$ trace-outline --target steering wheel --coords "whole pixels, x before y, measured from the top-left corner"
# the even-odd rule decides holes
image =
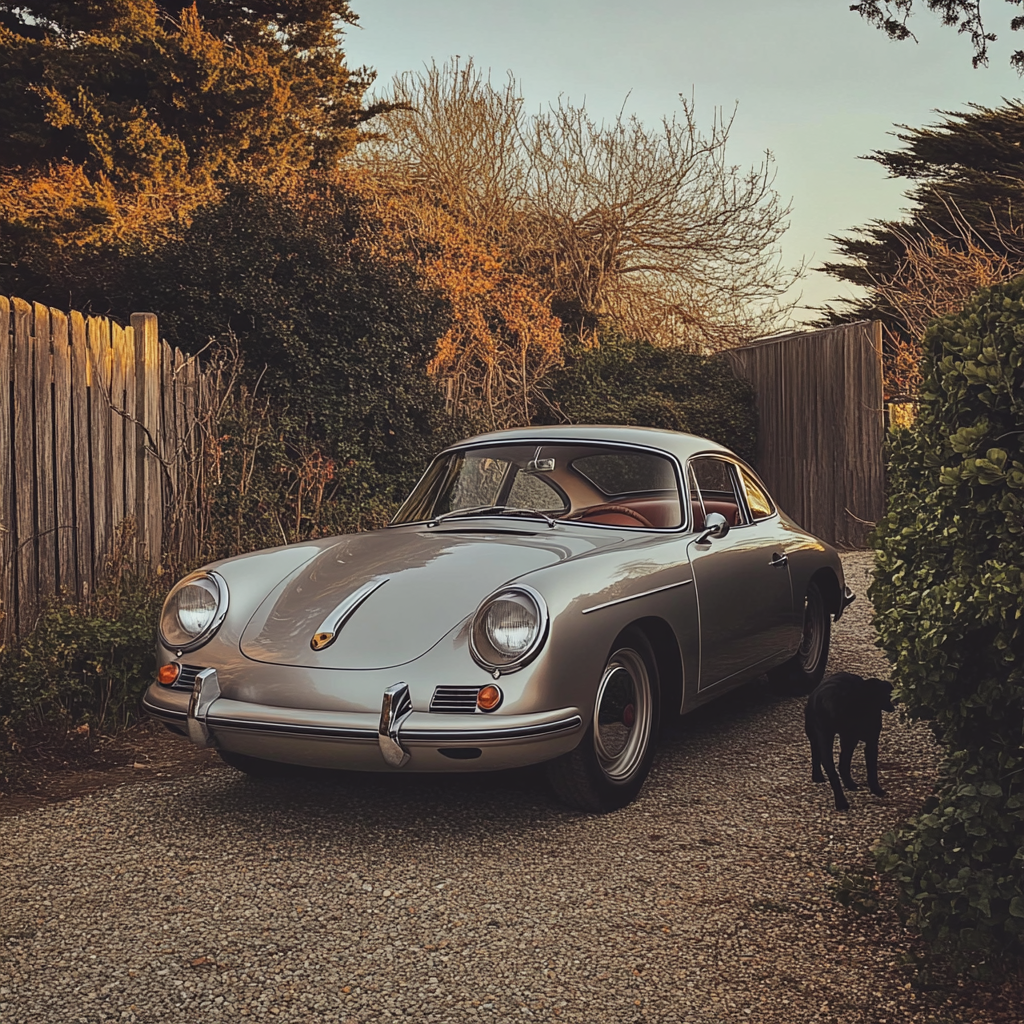
[[[578,510],[563,518],[569,521],[580,520],[587,517],[604,513],[616,513],[624,515],[635,520],[642,526],[653,529],[653,524],[641,514],[629,507],[612,503],[602,503]]]

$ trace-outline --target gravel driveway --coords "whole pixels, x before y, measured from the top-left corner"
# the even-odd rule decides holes
[[[757,684],[688,718],[664,747],[638,803],[603,818],[580,815],[554,806],[531,772],[472,777],[355,777],[259,785],[224,767],[191,779],[128,785],[0,821],[0,1020],[16,1022],[265,1020],[307,1022],[550,1020],[581,1022],[894,1022],[982,1020],[927,1012],[897,966],[908,939],[881,940],[829,896],[828,863],[856,864],[872,841],[911,812],[928,789],[936,758],[926,733],[889,717],[882,739],[881,776],[891,795],[883,801],[858,790],[846,816],[832,811],[828,787],[811,784],[800,700],[778,698]],[[844,555],[851,584],[860,596],[834,632],[832,668],[884,674],[887,667],[871,643],[865,590],[870,554]]]

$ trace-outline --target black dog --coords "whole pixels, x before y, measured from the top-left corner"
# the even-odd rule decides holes
[[[882,725],[882,711],[894,711],[891,700],[892,684],[876,678],[864,678],[851,673],[837,673],[825,679],[811,694],[806,705],[805,725],[812,752],[812,781],[824,782],[823,768],[831,785],[837,810],[849,810],[849,804],[842,789],[858,789],[850,774],[853,752],[859,741],[865,742],[865,755],[869,789],[876,795],[884,796],[885,792],[879,785],[877,771],[878,743]],[[837,732],[840,737],[840,759],[838,774],[834,761],[834,742]]]

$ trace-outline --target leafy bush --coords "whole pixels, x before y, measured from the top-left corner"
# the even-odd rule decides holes
[[[221,377],[224,388],[215,418],[204,430],[202,483],[195,515],[199,542],[199,561],[207,562],[263,547],[385,526],[398,505],[393,488],[372,464],[362,459],[337,460],[324,452],[324,443],[311,436],[302,422],[273,406],[269,399],[252,390],[236,377],[242,361],[232,356],[228,375]]]
[[[336,464],[372,463],[388,486],[403,490],[414,482],[448,426],[443,395],[425,370],[450,322],[449,309],[442,295],[421,277],[411,252],[385,230],[370,203],[343,177],[308,175],[270,185],[256,180],[237,181],[225,188],[222,198],[198,211],[182,238],[125,267],[126,306],[156,310],[163,333],[189,353],[203,350],[212,338],[236,337],[244,363],[244,381],[271,400],[276,429],[302,449],[313,445]]]
[[[154,576],[131,569],[127,558],[118,559],[89,602],[67,601],[53,604],[41,614],[34,630],[7,648],[0,648],[0,729],[6,751],[22,751],[38,745],[61,746],[76,732],[115,732],[132,721],[139,696],[155,673],[155,624],[166,589]]]
[[[678,349],[629,340],[605,328],[600,344],[590,347],[578,343],[566,349],[565,365],[552,373],[547,394],[550,422],[605,423],[654,427],[698,434],[725,445],[747,460],[754,458],[756,442],[756,416],[751,385],[735,377],[727,362],[721,356],[703,356]]]
[[[877,572],[870,591],[880,640],[894,666],[898,697],[913,718],[928,720],[947,752],[936,791],[916,818],[884,839],[879,852],[881,866],[899,880],[911,921],[924,935],[965,962],[987,953],[1024,953],[1024,493],[1024,277],[978,293],[959,314],[936,321],[926,334],[919,416],[915,425],[890,437],[888,510],[875,533]]]

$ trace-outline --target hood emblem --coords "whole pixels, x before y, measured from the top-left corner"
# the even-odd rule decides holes
[[[310,648],[315,651],[322,651],[331,645],[345,624],[365,600],[389,579],[386,577],[368,582],[349,595],[330,613],[310,640]]]

